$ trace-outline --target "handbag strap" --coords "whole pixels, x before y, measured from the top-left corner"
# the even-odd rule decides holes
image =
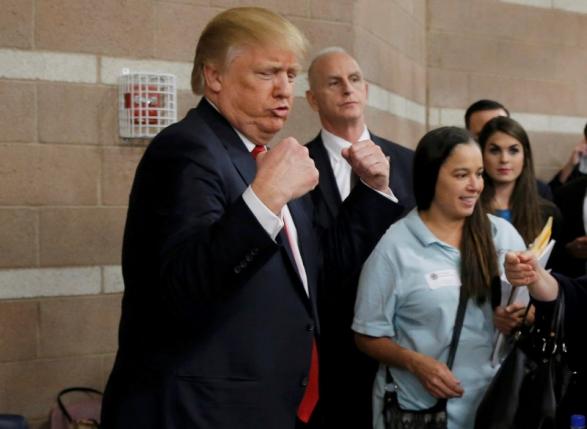
[[[459,300],[453,333],[449,350],[449,355],[447,360],[447,364],[448,368],[452,370],[452,365],[453,365],[461,333],[464,320],[465,313],[468,300],[468,295],[461,285],[459,296]]]
[[[562,351],[566,352],[564,323],[565,311],[565,297],[563,288],[559,286],[559,293],[553,313],[551,321],[550,330],[547,334],[547,338],[549,339],[550,352],[554,354],[559,346],[563,348]]]
[[[64,395],[72,392],[76,392],[93,393],[102,396],[103,394],[102,392],[96,389],[91,388],[87,387],[72,387],[61,390],[58,394],[57,397],[57,402],[60,409],[63,414],[69,423],[73,423],[74,422],[72,417],[65,406],[62,399]]]

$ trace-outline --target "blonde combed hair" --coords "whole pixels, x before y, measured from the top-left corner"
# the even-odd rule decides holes
[[[203,94],[205,87],[205,81],[203,72],[205,64],[213,64],[223,69],[232,59],[233,53],[237,51],[239,47],[250,46],[276,46],[293,52],[301,63],[307,51],[308,41],[301,31],[289,21],[281,16],[264,8],[254,7],[239,7],[226,10],[215,17],[208,23],[201,35],[197,45],[191,79],[192,91],[197,94]]]

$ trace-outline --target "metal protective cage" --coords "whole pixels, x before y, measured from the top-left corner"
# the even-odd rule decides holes
[[[128,139],[153,137],[164,128],[177,121],[177,109],[176,78],[173,74],[140,72],[131,72],[127,69],[123,69],[123,73],[119,78],[119,133],[122,138]]]

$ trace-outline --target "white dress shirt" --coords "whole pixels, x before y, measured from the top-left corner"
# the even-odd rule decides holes
[[[274,241],[281,229],[285,226],[285,231],[296,265],[300,277],[307,295],[309,295],[307,276],[299,248],[298,243],[298,233],[287,205],[283,207],[279,216],[273,213],[257,196],[249,185],[243,194],[243,199],[256,218]],[[241,139],[250,153],[256,145],[250,141],[247,137],[235,129],[235,131]]]
[[[281,229],[285,226],[286,228],[285,232],[288,238],[289,244],[302,282],[307,295],[309,296],[309,292],[306,273],[298,244],[298,236],[296,228],[287,205],[283,206],[280,216],[275,215],[257,196],[249,185],[243,194],[243,199],[245,203],[262,226],[271,238],[275,240]],[[249,152],[253,150],[256,145],[249,140],[244,134],[233,128],[242,141]],[[207,98],[209,104],[220,113],[216,105]]]
[[[329,157],[330,164],[332,168],[342,202],[346,199],[352,190],[352,169],[350,165],[342,155],[342,150],[351,146],[352,143],[331,133],[323,128],[321,131],[321,138]],[[370,140],[371,136],[366,126],[364,126],[363,132],[357,141]],[[374,190],[389,199],[397,203],[399,201],[390,189],[391,195],[385,193],[371,188]]]
[[[342,138],[337,136],[322,128],[321,133],[321,138],[328,154],[330,163],[337,185],[342,202],[346,199],[350,193],[352,186],[351,182],[352,178],[352,170],[350,165],[342,156],[342,150],[350,147],[352,143]],[[370,140],[370,135],[366,126],[365,126],[361,135],[358,141],[366,140]]]

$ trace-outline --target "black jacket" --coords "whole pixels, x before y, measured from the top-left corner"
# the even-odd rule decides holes
[[[321,405],[327,428],[342,428],[371,429],[372,424],[371,399],[372,386],[378,365],[376,361],[359,351],[354,344],[354,335],[350,328],[352,322],[359,274],[362,266],[356,264],[350,275],[337,272],[328,272],[321,281],[324,285],[319,307],[322,331],[321,352],[323,365],[320,374]],[[325,146],[319,135],[306,145],[320,173],[319,185],[310,193],[316,210],[315,216],[321,230],[327,230],[334,222],[343,204],[340,195]],[[405,208],[405,212],[388,219],[391,224],[408,212],[415,204],[412,188],[412,175],[413,151],[371,134],[372,141],[380,146],[385,155],[390,157],[391,172],[390,177],[390,187],[400,202]]]
[[[294,429],[297,408],[304,392],[310,364],[312,339],[320,337],[317,313],[318,280],[322,270],[340,270],[362,263],[380,235],[401,208],[364,186],[358,186],[338,217],[339,221],[331,231],[320,236],[314,230],[313,207],[309,196],[294,200],[288,206],[298,232],[299,246],[307,274],[310,297],[305,292],[288,247],[280,244],[285,241],[282,230],[276,242],[267,234],[244,202],[242,195],[255,176],[257,165],[233,128],[205,99],[183,119],[161,132],[148,147],[138,167],[131,192],[123,248],[123,273],[125,285],[119,336],[119,349],[103,400],[102,421],[105,428]]]

